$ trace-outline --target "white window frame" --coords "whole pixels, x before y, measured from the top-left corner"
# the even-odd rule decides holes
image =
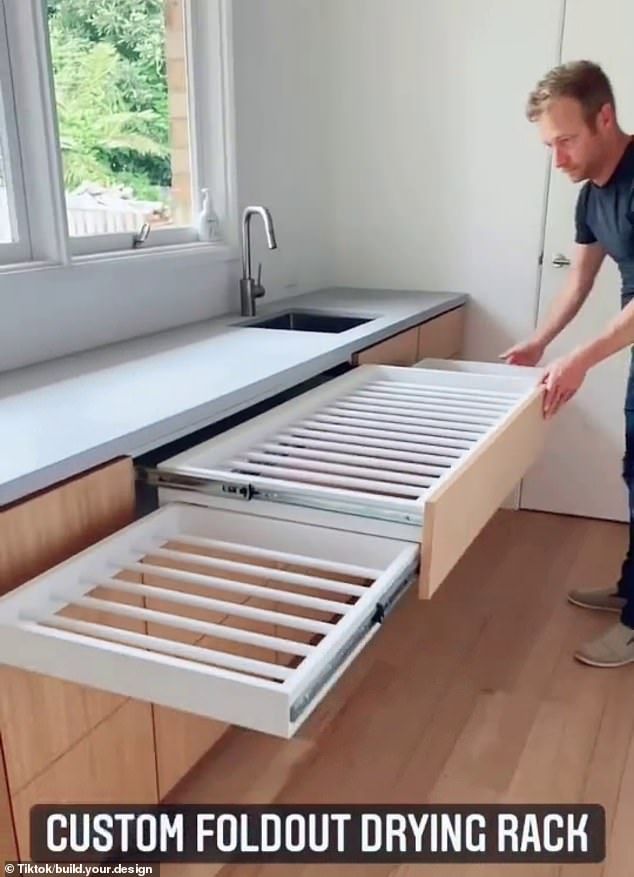
[[[32,256],[24,184],[14,101],[13,96],[13,82],[8,53],[8,44],[4,4],[4,0],[0,0],[0,149],[4,175],[7,182],[7,193],[10,225],[15,240],[8,242],[0,242],[0,264],[29,262]]]
[[[0,28],[0,70],[5,103],[11,102],[14,111],[6,123],[16,129],[5,164],[13,183],[21,234],[19,247],[5,257],[0,244],[0,274],[5,266],[14,270],[18,261],[59,265],[114,258],[130,259],[178,250],[199,252],[202,248],[220,259],[235,258],[238,242],[235,164],[230,0],[184,0],[192,179],[193,226],[153,230],[144,243],[135,245],[136,232],[69,237],[47,21],[46,0],[20,0],[19,4],[0,0],[0,23],[6,21],[6,33]],[[222,227],[223,239],[219,242],[200,241],[194,222],[200,199],[195,193],[208,186]],[[2,37],[6,37],[8,52],[2,51]],[[22,246],[28,240],[28,250]]]

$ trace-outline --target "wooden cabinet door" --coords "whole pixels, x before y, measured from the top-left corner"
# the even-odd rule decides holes
[[[69,480],[40,493],[0,508],[0,594],[5,593],[126,525],[133,519],[135,506],[134,479],[132,461],[126,458],[118,460]]]
[[[440,316],[421,324],[418,328],[417,359],[429,357],[436,358],[451,358],[459,355],[461,351],[463,342],[464,320],[465,307],[461,306]]]
[[[0,509],[0,593],[5,593],[128,524],[134,518],[135,498],[132,460],[120,459]],[[50,678],[46,676],[0,666],[0,731],[3,742],[9,788],[13,795],[123,703],[124,698]]]
[[[418,352],[418,326],[395,335],[354,355],[352,361],[353,365],[372,364],[381,364],[403,366],[413,365],[416,361]]]
[[[28,860],[30,844],[30,808],[39,803],[66,805],[73,804],[136,804],[148,806],[158,803],[154,752],[152,742],[152,718],[150,705],[129,699],[108,718],[92,730],[12,798],[14,816],[20,856],[22,860]]]
[[[98,759],[115,762],[118,749],[125,745],[128,761],[151,766],[151,776],[144,774],[142,788],[155,787],[153,736],[150,710],[146,707],[145,724],[139,724],[132,708],[120,710],[127,705],[124,697],[18,669],[0,667],[0,728],[6,773],[0,772],[0,849],[5,843],[9,859],[11,836],[5,828],[5,812],[14,809],[22,859],[28,855],[28,810],[21,812],[19,802],[72,801],[80,790],[90,796],[102,795],[101,781],[110,782],[111,766],[99,771],[93,767]],[[136,510],[132,461],[124,458],[105,465],[0,510],[0,593],[6,593],[130,523]],[[129,789],[134,799],[141,790],[133,772],[124,773],[112,773],[123,785],[121,796]],[[87,752],[91,745],[86,742],[98,726],[100,749],[82,761],[74,761],[71,752]],[[73,770],[61,770],[63,764],[73,764]],[[126,715],[138,724],[125,725]],[[135,753],[130,755],[132,746],[139,746]]]
[[[226,723],[161,706],[154,706],[154,716],[158,789],[159,800],[164,800],[179,784],[230,728]]]
[[[395,335],[352,356],[352,365],[379,364],[401,366],[409,366],[426,357],[439,358],[450,358],[460,354],[463,341],[465,307],[462,306]]]

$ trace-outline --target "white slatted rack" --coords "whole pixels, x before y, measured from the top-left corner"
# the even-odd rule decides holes
[[[412,369],[384,366],[362,366],[191,450],[165,461],[159,468],[166,478],[182,476],[230,486],[247,485],[256,497],[311,506],[315,508],[342,510],[420,524],[426,499],[475,452],[478,447],[511,416],[520,401],[535,389],[535,375],[482,375],[432,369]]]
[[[418,564],[417,549],[410,544],[330,531],[302,524],[263,521],[241,514],[175,504],[159,510],[0,599],[0,662],[282,736],[290,736],[378,627],[379,620],[411,580]]]

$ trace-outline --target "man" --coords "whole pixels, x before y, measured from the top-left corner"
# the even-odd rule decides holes
[[[527,118],[537,124],[543,142],[552,149],[555,166],[565,172],[573,182],[584,182],[577,199],[575,249],[569,276],[546,321],[530,339],[511,348],[501,355],[506,362],[534,366],[540,361],[548,345],[577,314],[591,290],[606,254],[618,264],[622,281],[620,314],[595,338],[545,367],[544,414],[549,418],[579,390],[590,368],[627,347],[633,348],[625,401],[625,450],[623,476],[629,493],[630,541],[619,581],[613,586],[587,592],[576,590],[569,593],[569,601],[580,606],[619,613],[619,619],[604,635],[580,647],[574,657],[589,665],[614,668],[634,661],[634,137],[623,132],[618,125],[612,86],[600,66],[583,60],[556,67],[540,81],[528,100]]]

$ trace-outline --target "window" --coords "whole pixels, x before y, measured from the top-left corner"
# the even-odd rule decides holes
[[[12,82],[8,59],[6,24],[2,5],[0,5],[0,263],[21,261],[30,257],[30,252],[25,211],[24,194],[19,169],[20,165],[17,144],[17,132],[12,104]]]
[[[4,114],[0,112],[0,244],[13,242],[15,238],[13,227],[13,223],[9,206],[8,181],[4,158],[6,151],[6,126],[4,122]]]
[[[185,19],[184,0],[48,0],[47,10],[67,214],[70,237],[100,235],[124,231],[137,232],[147,223],[154,230],[193,226]]]
[[[28,259],[63,262],[85,255],[198,242],[197,217],[202,205],[202,190],[209,189],[222,232],[231,218],[225,106],[226,60],[226,0],[21,0],[17,3],[0,0],[0,263]]]

